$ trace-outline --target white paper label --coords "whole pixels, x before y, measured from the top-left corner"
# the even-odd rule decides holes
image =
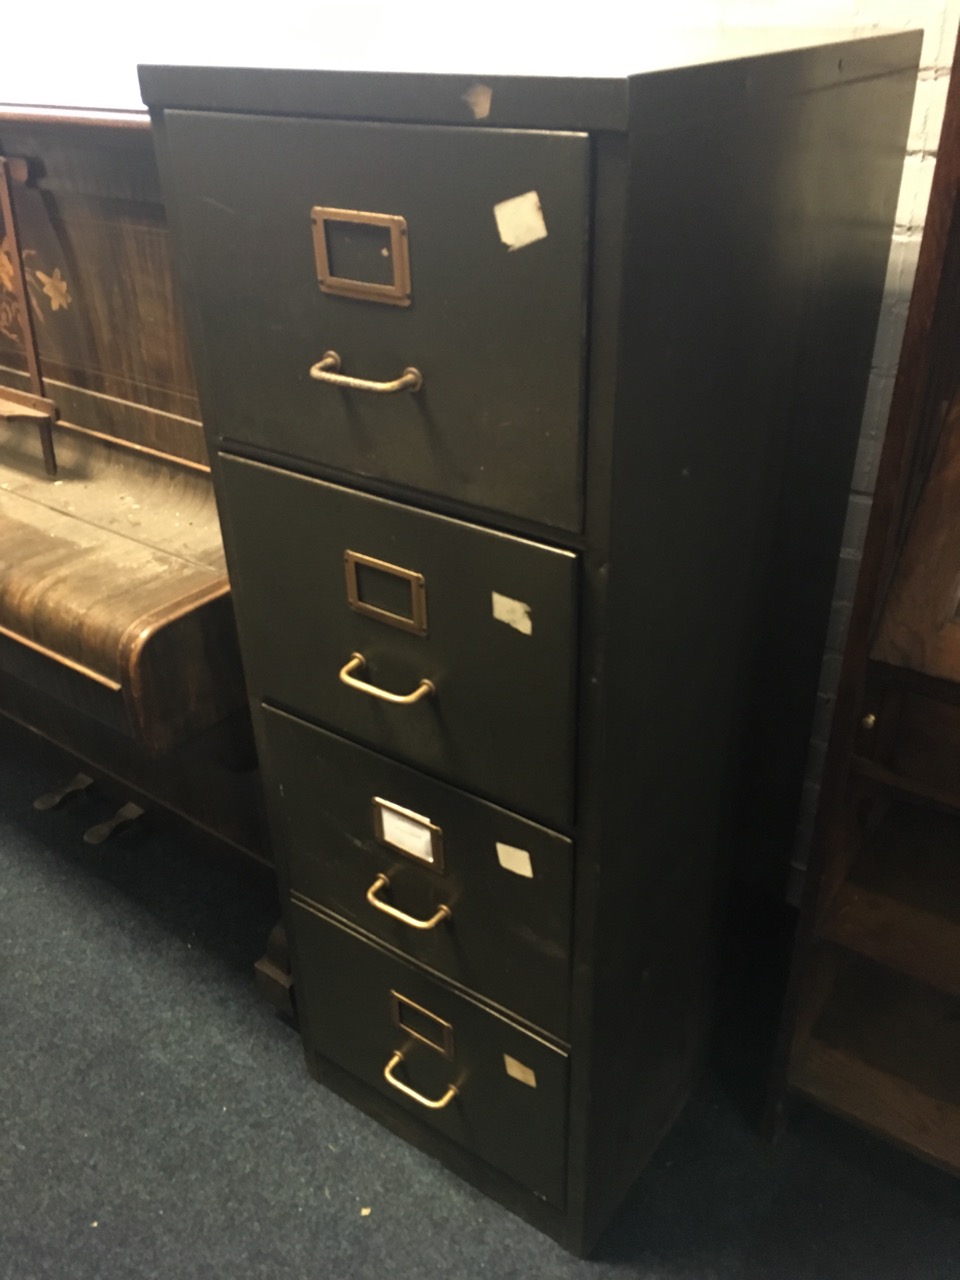
[[[510,251],[514,251],[547,237],[547,230],[539,198],[537,191],[531,191],[524,194],[501,202],[495,205],[493,210],[500,238]]]
[[[414,857],[430,863],[434,862],[432,835],[428,819],[399,812],[394,809],[380,805],[383,841]]]
[[[528,878],[533,878],[532,861],[528,851],[500,842],[496,842],[496,849],[499,862],[503,868],[516,874]]]
[[[511,1077],[532,1088],[537,1088],[536,1072],[509,1055],[503,1054],[504,1063],[507,1074]]]
[[[510,626],[525,635],[532,635],[533,628],[531,607],[526,603],[511,598],[494,591],[491,595],[492,601],[492,611],[494,618]]]
[[[462,96],[462,100],[470,109],[475,119],[486,119],[490,113],[492,101],[492,88],[482,83],[476,83]]]

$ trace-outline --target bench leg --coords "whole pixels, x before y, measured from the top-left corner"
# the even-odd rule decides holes
[[[296,1025],[296,1013],[293,995],[293,984],[284,923],[279,920],[269,935],[265,953],[255,964],[255,981],[259,994],[271,1004],[284,1019]]]

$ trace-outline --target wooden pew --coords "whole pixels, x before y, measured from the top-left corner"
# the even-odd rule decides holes
[[[146,114],[0,107],[0,711],[64,748],[92,775],[110,779],[143,804],[160,805],[235,847],[266,861],[259,817],[258,780],[217,516],[205,454],[193,377],[169,261],[167,230]]]

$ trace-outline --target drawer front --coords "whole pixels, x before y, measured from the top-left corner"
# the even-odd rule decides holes
[[[568,839],[280,712],[265,709],[264,724],[277,852],[286,869],[290,888],[447,977],[555,1035],[566,1038],[569,1019],[569,955],[571,924],[572,846]]]
[[[581,526],[580,472],[589,160],[586,135],[251,117],[172,111],[165,118],[179,200],[178,220],[203,323],[203,419],[220,439],[241,441],[362,476],[375,477],[574,530]],[[390,382],[411,365],[421,372],[422,389],[385,395],[313,381],[308,371],[330,349],[339,355],[343,375]],[[359,279],[361,297],[324,292],[319,283],[314,225],[328,256],[327,288]],[[375,295],[404,275],[404,254],[409,265],[409,306]],[[341,220],[352,211],[404,220],[394,243],[391,225]],[[336,216],[312,215],[314,209],[336,209]]]
[[[564,1198],[568,1058],[563,1052],[296,902],[290,910],[298,971],[294,973],[306,1048],[328,1058],[395,1101],[400,1106],[553,1204],[562,1205]],[[421,1101],[406,1094],[396,1084],[412,1089]],[[388,1067],[395,1083],[384,1077]],[[447,1100],[443,1107],[427,1106]]]
[[[573,775],[576,555],[249,461],[223,456],[221,502],[233,552],[242,569],[234,584],[248,682],[255,696],[315,720],[351,738],[557,828],[570,827],[573,814]],[[420,699],[404,706],[381,700],[376,690]],[[353,602],[347,570],[352,570],[357,590]],[[361,679],[366,691],[344,681]]]

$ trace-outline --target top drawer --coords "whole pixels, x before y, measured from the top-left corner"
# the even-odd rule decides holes
[[[589,168],[587,135],[242,116],[174,111],[166,114],[179,223],[203,327],[200,376],[204,421],[220,440],[242,442],[353,474],[385,480],[571,530],[581,526],[581,451]],[[337,352],[342,375],[387,383],[412,366],[423,376],[421,389],[385,393],[315,381],[309,371],[329,351]]]

